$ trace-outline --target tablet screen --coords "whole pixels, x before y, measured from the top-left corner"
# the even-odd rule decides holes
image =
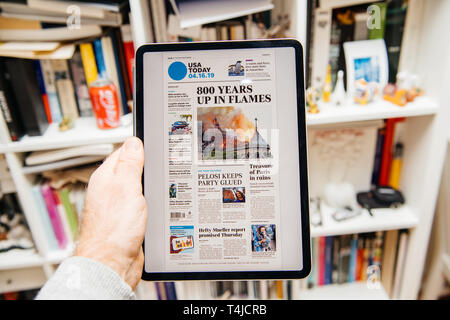
[[[290,47],[270,48],[147,52],[143,56],[143,134],[145,150],[144,190],[149,212],[145,241],[145,269],[146,273],[187,272],[266,271],[283,270],[297,271],[303,269],[298,139],[296,71],[295,50]]]

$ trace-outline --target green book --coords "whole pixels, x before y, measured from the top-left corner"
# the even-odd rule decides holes
[[[386,21],[387,3],[385,2],[381,3],[374,4],[380,8],[380,27],[378,28],[372,28],[368,30],[368,38],[369,40],[378,39],[382,39],[384,38],[386,23]]]
[[[69,194],[70,193],[69,189],[60,189],[62,190],[58,190],[58,193],[62,203],[67,216],[67,219],[69,223],[71,234],[72,232],[72,237],[75,241],[78,235],[78,222],[76,214],[72,205],[70,201]]]

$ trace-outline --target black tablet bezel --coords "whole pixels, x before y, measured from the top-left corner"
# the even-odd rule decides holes
[[[303,60],[303,49],[301,43],[294,39],[279,39],[275,40],[256,40],[234,41],[208,42],[169,43],[155,44],[146,44],[139,47],[135,56],[135,101],[133,110],[134,122],[134,135],[140,138],[144,144],[144,125],[143,121],[144,91],[143,56],[147,52],[184,51],[207,50],[242,49],[284,47],[291,47],[295,49],[296,75],[298,132],[299,162],[301,219],[303,264],[303,269],[299,270],[255,271],[250,271],[172,272],[147,273],[144,266],[142,276],[142,280],[159,281],[200,280],[226,280],[259,279],[298,279],[307,277],[311,270],[311,246],[309,216],[309,204],[307,158],[306,126],[305,113],[305,94]],[[144,193],[144,173],[141,179]],[[143,248],[145,243],[144,239]]]

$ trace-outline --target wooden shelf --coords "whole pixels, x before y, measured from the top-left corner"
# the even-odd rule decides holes
[[[380,284],[380,288],[369,288],[365,282],[355,282],[353,283],[337,284],[325,285],[306,290],[300,291],[299,295],[293,299],[300,300],[386,300],[390,299]]]
[[[90,117],[88,118],[80,118],[75,121],[75,125],[73,129],[63,132],[59,132],[57,124],[51,124],[43,136],[26,136],[17,142],[12,142],[0,145],[0,152],[23,152],[70,147],[75,146],[91,144],[110,143],[119,143],[124,141],[127,137],[132,136],[132,126],[124,127],[119,127],[114,129],[102,130],[97,128],[94,117]]]
[[[363,209],[360,215],[345,221],[335,221],[332,216],[333,209],[322,204],[322,226],[311,226],[311,236],[313,237],[330,236],[359,233],[371,232],[415,227],[420,222],[418,218],[408,206],[404,206],[396,209],[376,209],[372,210],[374,216],[370,216],[367,210]]]
[[[319,103],[320,112],[316,114],[307,113],[306,120],[308,126],[324,125],[328,124],[350,122],[382,119],[404,117],[418,116],[435,114],[438,110],[438,104],[428,97],[425,96],[416,98],[414,102],[409,103],[403,107],[398,106],[384,100],[379,100],[364,106],[352,103],[349,103],[341,107],[336,106],[331,104]]]

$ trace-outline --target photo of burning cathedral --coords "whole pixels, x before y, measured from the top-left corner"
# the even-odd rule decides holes
[[[258,119],[248,120],[240,108],[228,107],[199,107],[197,111],[198,144],[199,159],[205,160],[218,159],[263,159],[272,157],[270,146],[262,136],[258,130]]]

